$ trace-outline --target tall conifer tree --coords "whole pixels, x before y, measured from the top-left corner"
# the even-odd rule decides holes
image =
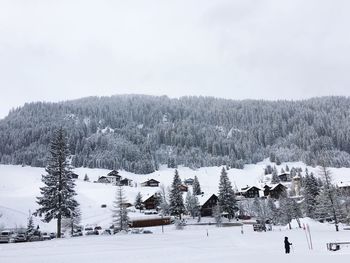
[[[70,155],[65,132],[62,127],[55,131],[55,132],[50,145],[48,164],[46,168],[46,174],[42,176],[42,181],[45,185],[40,188],[41,196],[37,197],[40,208],[36,210],[35,215],[44,216],[44,221],[49,222],[53,219],[57,219],[57,237],[61,238],[61,224],[63,218],[70,218],[75,215],[76,208],[78,207],[78,203],[75,199],[76,192],[74,191],[75,184],[72,177],[71,167],[69,163],[69,159]]]

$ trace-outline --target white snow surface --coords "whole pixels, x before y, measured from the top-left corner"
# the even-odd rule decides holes
[[[0,213],[3,215],[0,218],[0,228],[14,228],[26,225],[29,210],[33,211],[37,210],[36,197],[41,195],[39,187],[42,187],[41,176],[46,171],[42,168],[16,166],[12,165],[0,165]],[[106,175],[111,170],[101,169],[77,168],[73,171],[80,176],[76,181],[77,199],[81,206],[83,224],[97,224],[107,228],[111,223],[111,212],[112,204],[115,199],[116,187],[109,184],[93,183],[101,176]],[[130,173],[122,170],[118,172],[124,178],[128,178],[133,180],[133,187],[125,186],[124,190],[127,201],[133,204],[137,193],[141,192],[144,200],[159,190],[157,187],[141,187],[141,183],[152,178],[158,181],[166,187],[170,186],[174,175],[174,170],[163,166],[159,170],[153,173],[144,175]],[[275,165],[266,160],[257,164],[245,165],[244,169],[231,169],[227,171],[234,188],[239,189],[248,185],[261,186],[270,176],[264,176],[264,169],[267,164]],[[181,179],[192,178],[196,175],[198,177],[202,190],[206,196],[217,193],[218,189],[219,178],[222,167],[206,167],[195,170],[185,167],[179,167],[178,169]],[[350,180],[350,168],[331,168],[331,171],[334,183],[346,182]],[[282,167],[284,168],[286,164],[290,167],[302,167],[304,172],[306,167],[317,176],[318,168],[308,167],[300,161],[295,163],[284,163],[277,167],[279,171]],[[39,218],[35,218],[35,223],[40,225],[42,229],[50,231],[55,229],[55,221],[48,224],[41,222]],[[129,217],[139,217],[144,214],[136,213],[129,213]],[[86,173],[91,181],[89,182],[82,181]],[[108,208],[101,208],[101,204],[106,204]]]
[[[253,232],[251,225],[245,225],[243,235],[240,227],[232,227],[218,228],[213,225],[194,226],[190,225],[186,226],[184,230],[175,230],[173,225],[166,226],[164,235],[159,227],[150,228],[155,234],[100,236],[88,236],[30,243],[0,244],[0,263],[15,262],[74,262],[80,260],[87,262],[210,262],[216,261],[225,262],[239,261],[250,262],[304,262],[310,260],[314,262],[349,262],[350,256],[350,250],[347,246],[336,252],[330,252],[326,250],[326,243],[333,241],[350,241],[350,231],[342,228],[340,232],[335,232],[333,225],[317,223],[309,219],[301,220],[310,225],[313,236],[314,250],[308,250],[304,231],[295,227],[291,230],[281,227],[275,227],[273,232],[261,233]],[[26,167],[9,165],[0,165],[0,212],[2,216],[0,220],[0,228],[13,228],[27,225],[28,210],[34,211],[37,207],[36,198],[40,192],[39,187],[42,186],[41,175],[45,173],[43,168]],[[111,170],[99,169],[78,168],[73,171],[80,176],[76,181],[77,199],[81,205],[83,225],[91,224],[107,227],[112,223],[111,210],[116,190],[115,186],[107,184],[92,183],[100,176],[105,175]],[[121,177],[132,179],[136,186],[124,188],[128,202],[133,203],[136,195],[140,190],[144,200],[160,188],[140,187],[141,183],[152,178],[157,180],[167,187],[171,184],[174,174],[174,170],[162,166],[159,171],[145,175],[139,175],[120,170]],[[239,189],[248,185],[254,185],[258,186],[264,182],[264,167],[270,162],[266,161],[253,165],[246,165],[243,170],[235,169],[229,169],[228,175],[235,187]],[[178,168],[181,179],[192,178],[196,175],[206,196],[217,192],[220,173],[222,167],[210,167],[194,170],[184,167]],[[349,181],[350,168],[331,168],[334,183]],[[39,224],[42,231],[55,231],[56,222],[44,223],[38,218],[34,218],[35,224]],[[294,251],[289,255],[285,255],[283,249],[283,236],[288,236],[293,245]],[[129,217],[134,218],[146,216],[137,212],[130,212]],[[289,167],[307,167],[302,163],[287,163]],[[308,167],[309,171],[317,174],[317,168]],[[89,177],[91,182],[82,181],[86,173]],[[213,218],[202,218],[204,222],[213,221]],[[276,168],[280,169],[285,167],[285,163]],[[106,204],[108,208],[101,208],[101,204]]]
[[[243,235],[240,227],[226,227],[218,228],[213,225],[209,226],[187,226],[182,230],[175,230],[174,225],[166,226],[163,234],[160,227],[152,227],[153,234],[125,234],[109,236],[87,236],[48,241],[0,245],[0,263],[43,263],[82,262],[86,263],[101,262],[110,263],[114,262],[133,263],[150,262],[154,263],[167,262],[171,263],[182,262],[243,262],[247,263],[282,262],[316,262],[320,263],[339,262],[350,262],[350,247],[342,247],[340,251],[332,252],[326,250],[326,243],[337,240],[342,241],[349,240],[349,231],[343,230],[335,233],[333,225],[316,223],[307,219],[301,221],[310,225],[313,241],[313,250],[309,250],[306,239],[304,230],[296,228],[294,223],[292,231],[285,228],[276,228],[269,232],[253,232],[251,225],[245,225]],[[293,245],[290,255],[285,255],[283,242],[284,236],[288,236]]]

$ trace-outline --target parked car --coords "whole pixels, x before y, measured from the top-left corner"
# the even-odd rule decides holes
[[[26,242],[27,240],[27,234],[24,232],[18,232],[15,236],[15,242]]]
[[[84,236],[83,235],[82,230],[80,229],[75,229],[73,232],[72,237]]]
[[[15,242],[15,233],[13,231],[9,230],[5,230],[0,233],[0,243],[10,243]]]
[[[99,231],[97,230],[90,230],[86,232],[85,235],[99,235]]]
[[[112,233],[113,232],[109,229],[105,229],[101,234],[102,235],[111,235]]]
[[[150,230],[143,230],[142,233],[145,234],[152,234],[154,233]]]
[[[49,233],[45,232],[43,232],[42,235],[42,240],[51,240],[51,237],[50,237]]]

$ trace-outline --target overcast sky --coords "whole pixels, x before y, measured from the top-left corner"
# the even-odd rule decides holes
[[[11,108],[33,101],[57,101],[94,95],[137,94],[167,95],[173,97],[188,95],[215,96],[236,99],[297,99],[328,95],[350,95],[350,1],[326,0],[205,0],[141,1],[131,0],[61,1],[0,0],[0,118],[4,117]]]

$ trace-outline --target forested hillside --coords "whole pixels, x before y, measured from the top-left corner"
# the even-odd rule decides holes
[[[125,95],[108,97],[92,97],[58,103],[30,103],[11,111],[7,117],[0,121],[0,159],[2,164],[23,164],[35,166],[45,166],[48,144],[54,130],[62,125],[68,133],[70,149],[73,156],[72,164],[77,167],[83,166],[125,170],[137,173],[148,173],[154,171],[161,164],[168,164],[171,168],[181,164],[193,168],[207,166],[225,165],[240,168],[246,163],[254,163],[268,157],[273,161],[302,161],[309,165],[316,165],[321,155],[330,167],[350,166],[350,99],[343,97],[331,97],[317,98],[301,101],[263,101],[251,100],[239,101],[202,97],[183,97],[179,99],[171,99],[165,96],[160,97],[139,95]]]

